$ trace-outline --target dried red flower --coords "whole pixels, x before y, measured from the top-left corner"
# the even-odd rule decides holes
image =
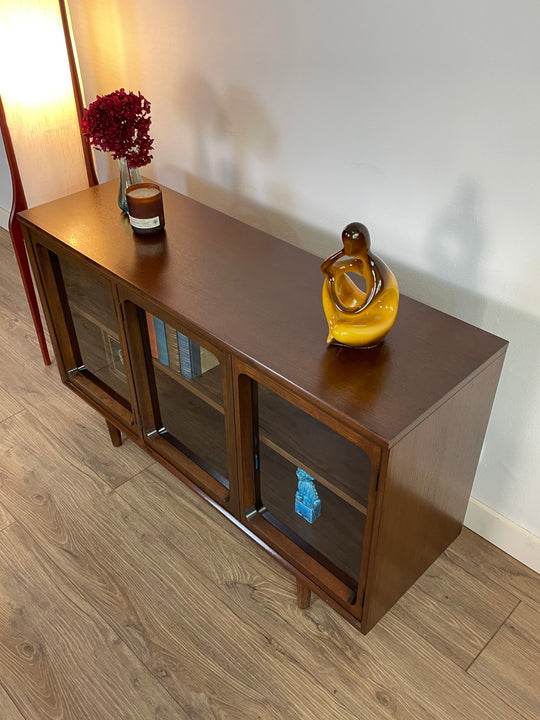
[[[150,153],[153,148],[153,141],[148,134],[151,122],[150,113],[151,104],[139,91],[137,95],[132,92],[128,93],[122,88],[107,95],[98,96],[96,100],[83,110],[81,121],[81,127],[83,135],[89,143],[97,149],[112,153],[115,159],[126,158],[129,167],[141,167],[148,164],[153,157]]]

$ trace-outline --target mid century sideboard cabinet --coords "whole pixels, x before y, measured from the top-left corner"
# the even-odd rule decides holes
[[[63,382],[104,416],[115,444],[123,432],[249,534],[297,576],[299,604],[307,605],[311,589],[365,633],[370,629],[460,533],[507,345],[506,341],[402,295],[395,325],[383,344],[368,351],[325,345],[327,329],[322,308],[320,259],[175,192],[164,189],[166,233],[152,239],[137,238],[116,205],[116,185],[113,181],[21,213],[20,218]],[[321,516],[310,523],[294,511],[299,469],[314,479],[321,505]]]

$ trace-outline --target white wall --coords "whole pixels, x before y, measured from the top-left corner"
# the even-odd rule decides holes
[[[511,343],[474,487],[469,525],[540,571],[540,288],[540,42],[540,4],[535,0],[455,0],[449,4],[425,0],[181,0],[72,0],[70,4],[87,99],[120,87],[141,91],[152,101],[155,159],[145,172],[160,181],[324,257],[339,247],[341,228],[353,219],[369,225],[375,250],[395,269],[403,292],[509,339]],[[102,180],[115,174],[115,166],[102,155],[98,163]]]

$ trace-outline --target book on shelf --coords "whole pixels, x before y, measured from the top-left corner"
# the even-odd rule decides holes
[[[169,325],[165,324],[165,331],[168,355],[169,365],[171,370],[177,373],[181,373],[181,366],[179,344],[177,338],[177,331]]]
[[[218,359],[208,350],[180,332],[177,332],[178,345],[179,349],[181,373],[185,378],[192,379],[201,375],[219,364]]]
[[[196,378],[219,364],[218,359],[208,350],[184,334],[177,331],[162,320],[147,312],[146,316],[150,346],[152,357],[158,360],[163,365],[169,367],[172,371],[180,374],[189,379]]]
[[[154,316],[153,321],[155,330],[158,356],[159,361],[165,366],[169,366],[169,359],[166,334],[164,321]]]

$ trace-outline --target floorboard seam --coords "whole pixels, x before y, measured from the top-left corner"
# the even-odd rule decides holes
[[[489,575],[477,574],[476,570],[472,568],[466,567],[456,561],[460,556],[453,551],[451,545],[444,553],[453,564],[472,578],[475,582],[479,582],[486,586],[486,582],[495,584],[505,592],[514,597],[518,604],[522,599],[520,596],[516,594],[515,589],[511,586],[506,585]]]
[[[117,493],[117,491],[125,486],[153,467],[159,465],[155,460],[151,460],[150,464],[146,467],[138,471],[133,475],[114,487],[112,490],[113,493]],[[124,440],[123,438],[123,442],[130,442],[130,439]],[[128,501],[120,495],[119,496],[126,502]]]
[[[467,669],[467,673],[470,677],[474,677],[475,680],[490,693],[511,710],[525,720],[536,720],[529,715],[526,715],[517,708],[512,705],[503,697],[497,692],[496,686],[489,686],[483,679],[470,675],[469,671],[470,665]],[[482,651],[483,652],[493,638],[492,637]],[[513,612],[518,608],[515,608]],[[513,613],[510,613],[509,617]],[[472,665],[476,661],[473,661]],[[508,618],[504,621],[508,620]]]
[[[12,526],[16,524],[16,521],[14,520],[12,521],[0,528],[0,533],[4,533],[9,528],[14,527]]]
[[[25,412],[25,408],[21,408],[21,409],[14,412],[2,418],[1,422],[0,423],[8,420],[24,412]]]
[[[519,598],[516,606],[510,611],[503,621],[487,641],[482,648],[468,665],[465,670],[468,674],[471,667],[485,650],[494,638],[523,601]]]
[[[13,705],[16,709],[23,720],[27,720],[28,716],[24,714],[22,709],[17,703],[8,689],[4,684],[0,678],[0,686],[9,700]]]
[[[500,579],[496,574],[484,573],[476,568],[468,569],[456,560],[460,560],[469,566],[470,562],[463,557],[450,546],[446,551],[450,560],[478,581],[483,582],[487,580],[497,585],[513,596],[522,601],[526,599],[529,602],[535,603],[536,601],[528,596],[526,598],[522,597],[520,593],[527,594],[510,583],[504,578]],[[518,563],[526,569],[523,575],[528,578],[537,574],[534,571],[521,563],[517,560],[498,548],[496,549],[509,557],[512,563]],[[519,573],[514,573],[516,577],[520,577]]]

